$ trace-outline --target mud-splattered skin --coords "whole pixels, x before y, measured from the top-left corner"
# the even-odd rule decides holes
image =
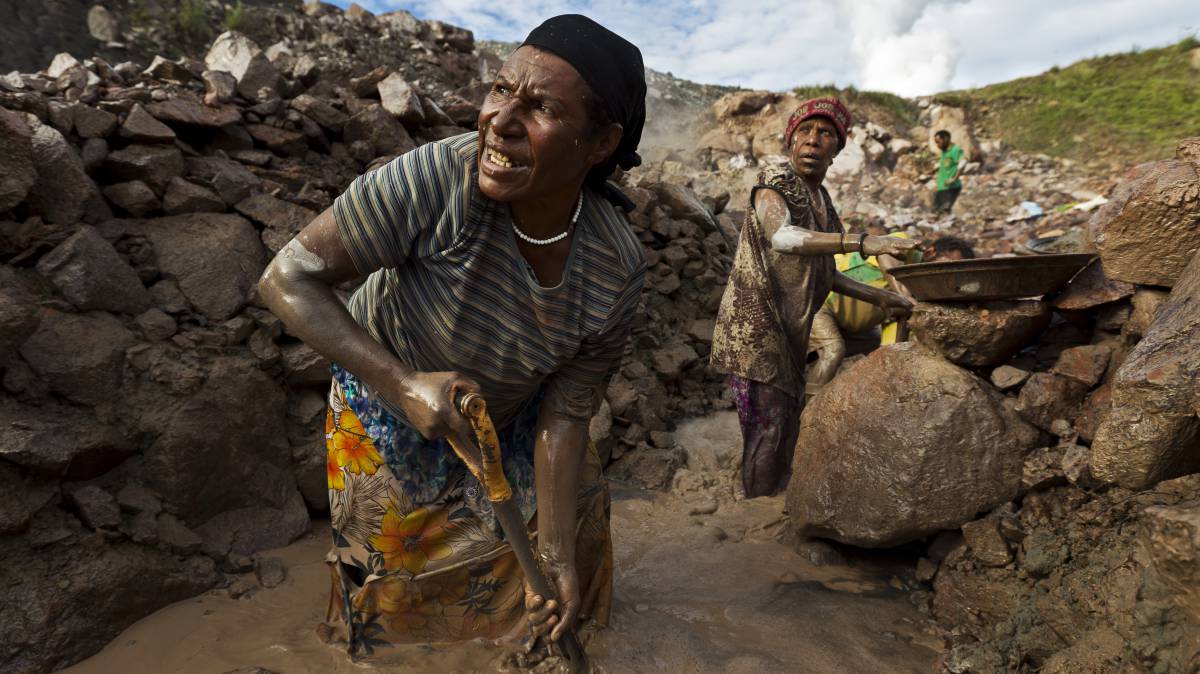
[[[621,138],[621,125],[609,124],[599,128],[588,118],[590,90],[575,70],[563,59],[535,48],[522,47],[504,65],[480,113],[479,185],[484,195],[509,204],[514,220],[533,238],[546,238],[567,230],[587,172],[610,155]],[[358,325],[332,291],[332,286],[377,270],[356,268],[341,242],[332,210],[328,208],[303,230],[270,264],[259,283],[260,294],[273,312],[313,349],[348,370],[403,410],[410,424],[428,438],[451,438],[467,446],[474,442],[473,430],[452,402],[459,392],[480,390],[477,384],[455,372],[418,372],[402,362]],[[548,395],[539,414],[535,451],[539,546],[548,574],[555,583],[563,605],[527,594],[532,631],[557,639],[576,616],[580,602],[574,559],[576,496],[588,425],[565,419],[554,411],[557,403]],[[571,247],[571,235],[555,244],[540,247],[518,241],[519,248],[544,286],[558,285]]]

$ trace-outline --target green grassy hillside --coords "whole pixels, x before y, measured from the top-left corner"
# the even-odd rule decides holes
[[[1069,158],[1097,167],[1117,167],[1170,156],[1179,138],[1200,135],[1200,42],[1191,37],[1172,46],[1090,59],[1033,76],[971,90],[949,92],[937,95],[934,101],[966,108],[980,133],[991,138],[1000,138],[1022,151]]]

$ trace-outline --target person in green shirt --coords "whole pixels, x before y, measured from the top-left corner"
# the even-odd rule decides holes
[[[949,131],[943,129],[936,132],[934,137],[936,145],[941,151],[937,176],[937,184],[934,201],[934,211],[949,214],[962,189],[960,173],[966,161],[963,151],[959,146],[951,142],[951,135]]]

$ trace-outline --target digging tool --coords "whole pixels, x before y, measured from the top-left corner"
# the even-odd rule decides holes
[[[503,469],[501,449],[498,437],[483,398],[475,393],[465,393],[456,397],[455,404],[460,413],[469,421],[476,436],[474,448],[462,447],[453,438],[449,441],[454,451],[484,488],[486,496],[524,574],[534,592],[546,600],[557,599],[557,595],[538,562],[523,518],[517,505],[512,499],[512,491]],[[573,629],[568,629],[558,641],[566,657],[571,674],[581,674],[587,670],[586,655]]]

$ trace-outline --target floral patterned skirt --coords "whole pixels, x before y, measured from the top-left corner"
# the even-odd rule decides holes
[[[396,644],[457,641],[504,636],[523,616],[524,576],[510,548],[492,522],[491,513],[480,508],[482,488],[464,469],[453,468],[438,481],[442,486],[434,497],[421,499],[402,471],[414,454],[450,451],[443,441],[430,442],[385,411],[357,404],[354,382],[340,375],[332,385],[326,424],[327,468],[334,545],[326,559],[333,580],[326,619],[320,630],[325,640],[343,644],[353,657],[371,656],[381,647]],[[582,595],[581,620],[607,624],[612,592],[612,556],[609,526],[609,496],[595,448],[590,446],[582,470],[577,508],[576,560]],[[532,405],[499,433],[504,453],[532,455],[537,405]],[[513,484],[517,499],[534,485]],[[365,427],[356,410],[369,419]]]

